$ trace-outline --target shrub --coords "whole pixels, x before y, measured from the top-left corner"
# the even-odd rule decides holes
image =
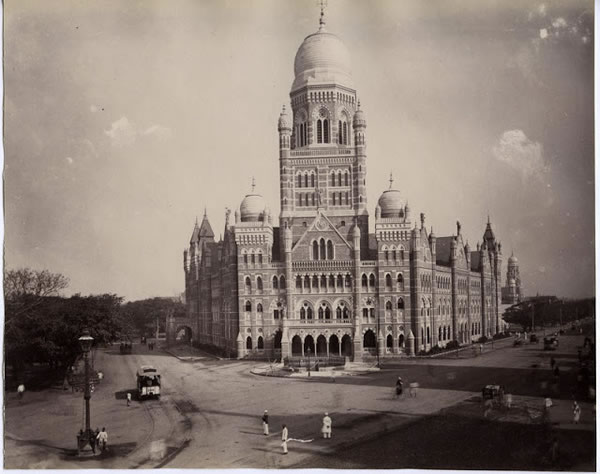
[[[449,342],[448,342],[446,346],[446,350],[451,350],[458,349],[460,346],[459,342],[457,340],[453,340]]]
[[[488,338],[485,336],[481,336],[478,340],[477,342],[480,343],[484,343],[488,341]]]

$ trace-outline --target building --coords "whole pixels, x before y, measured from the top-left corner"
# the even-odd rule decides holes
[[[521,302],[523,298],[519,270],[518,260],[513,253],[508,260],[506,279],[506,286],[501,288],[502,298],[502,304],[511,305],[516,304]]]
[[[253,183],[252,192],[245,196],[231,223],[229,210],[222,239],[217,243],[206,215],[194,228],[189,247],[184,253],[186,306],[195,341],[218,347],[241,358],[253,354],[300,356],[309,354],[347,356],[360,360],[379,352],[379,356],[419,353],[455,340],[462,344],[497,333],[501,327],[499,313],[502,257],[501,244],[496,240],[489,218],[481,241],[473,251],[464,239],[458,221],[455,236],[436,237],[432,229],[426,230],[424,214],[414,221],[409,206],[392,183],[381,195],[375,208],[374,233],[369,233],[369,217],[366,188],[367,166],[367,123],[351,76],[350,55],[341,40],[326,29],[322,11],[318,31],[306,37],[295,57],[290,111],[284,106],[279,118],[280,211],[278,225]]]

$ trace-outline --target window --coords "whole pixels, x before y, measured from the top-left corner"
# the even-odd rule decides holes
[[[324,143],[330,143],[329,132],[329,122],[326,118],[323,122],[323,127]]]
[[[281,276],[280,279],[280,289],[286,289],[286,281],[285,276]]]
[[[263,312],[263,308],[262,304],[258,303],[260,304],[257,304],[257,311],[258,313],[262,313]]]
[[[253,252],[251,255],[251,263],[254,264],[255,264],[255,255]]]
[[[349,143],[347,135],[347,124],[345,121],[343,124],[343,144],[348,145]]]
[[[300,310],[300,319],[302,320],[306,319],[306,310],[303,306]]]
[[[247,312],[251,312],[252,310],[252,305],[250,301],[248,299],[245,304],[245,311]]]
[[[342,275],[338,275],[337,280],[337,285],[339,288],[343,288],[343,279]]]
[[[332,260],[334,257],[334,249],[333,244],[331,240],[328,240],[327,243],[327,258],[328,260]]]
[[[312,244],[313,250],[313,260],[318,260],[319,258],[319,247],[317,241],[313,241],[313,246]]]
[[[367,319],[369,315],[369,311],[368,308],[363,308],[363,318]]]
[[[392,309],[392,305],[391,301],[387,301],[385,305],[385,309],[391,311]]]
[[[298,178],[298,187],[301,188],[302,186],[302,177],[299,173]]]
[[[296,279],[296,289],[301,289],[302,287],[302,278],[299,276],[297,276]]]
[[[361,284],[362,288],[366,289],[368,285],[367,275],[363,274],[361,280]]]
[[[310,278],[309,276],[305,276],[304,281],[304,287],[308,289],[310,289]]]
[[[351,286],[351,277],[350,275],[346,275],[345,282],[345,286],[348,288],[352,287]]]
[[[325,240],[322,238],[321,237],[319,246],[320,248],[320,258],[321,260],[325,260],[326,258],[326,253]]]
[[[258,256],[258,263],[261,264],[263,263],[263,258],[262,253],[259,253]]]
[[[307,312],[307,319],[312,320],[313,318],[313,312],[312,308],[308,307]]]
[[[326,307],[325,310],[325,319],[330,320],[331,318],[331,309],[328,307]]]
[[[313,174],[311,174],[311,187],[314,187],[315,185],[315,175]]]
[[[312,205],[313,206],[315,206],[315,193],[312,193],[311,197]]]
[[[331,186],[335,186],[335,174],[336,173],[332,172],[331,177]]]
[[[336,193],[334,193],[336,192],[332,193],[333,203],[333,205],[336,205]]]
[[[335,277],[334,275],[330,275],[329,278],[329,287],[333,289],[335,289]]]
[[[400,310],[404,310],[404,300],[402,298],[398,298],[397,304],[397,308]]]
[[[259,336],[257,343],[257,348],[260,350],[264,349],[264,344],[262,336]]]
[[[275,309],[273,312],[273,318],[275,319],[279,319],[279,309]]]
[[[342,176],[341,172],[338,172],[338,186],[342,186]]]
[[[318,119],[317,122],[317,143],[321,144],[323,140],[323,136],[322,123],[321,119]]]
[[[343,319],[349,319],[349,311],[347,307],[344,307],[343,312]]]
[[[345,222],[343,219],[340,224],[340,227],[345,227]]]
[[[321,306],[318,310],[318,319],[322,320],[323,318],[324,320],[324,311],[322,307]]]
[[[349,174],[346,172],[344,176],[344,185],[347,186],[349,185]]]
[[[257,277],[257,289],[260,291],[264,290],[263,289],[263,284],[261,276]]]
[[[327,277],[324,275],[322,275],[320,279],[320,284],[321,288],[326,288],[327,284]]]
[[[314,275],[313,277],[312,286],[314,288],[318,288],[319,286],[319,280],[318,276]]]
[[[273,289],[278,289],[279,287],[279,282],[277,277],[275,275],[272,280],[272,285]]]
[[[247,293],[250,293],[251,291],[251,281],[249,277],[246,277],[245,280],[245,288]]]
[[[390,274],[388,273],[385,278],[385,286],[388,291],[392,290],[392,279]]]
[[[376,287],[375,286],[375,278],[374,274],[370,274],[369,279],[369,286],[372,288]]]
[[[340,306],[339,305],[336,309],[336,319],[342,319],[342,310]]]
[[[404,290],[404,281],[403,276],[402,274],[398,274],[397,279],[397,284],[399,292]]]
[[[349,192],[345,192],[345,204],[348,205],[349,203]]]
[[[246,349],[248,350],[252,350],[252,339],[249,335],[246,340]]]
[[[389,259],[389,251],[386,249],[384,252],[384,258],[387,262]]]
[[[343,144],[342,124],[342,122],[340,119],[338,122],[338,144]]]

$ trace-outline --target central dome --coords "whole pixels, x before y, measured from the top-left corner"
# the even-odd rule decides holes
[[[295,58],[294,67],[295,78],[292,87],[292,91],[308,84],[334,83],[354,88],[351,73],[351,67],[350,54],[341,40],[335,35],[326,31],[322,23],[320,30],[306,37],[298,50]]]
[[[400,191],[394,189],[390,189],[383,192],[378,201],[378,205],[381,210],[381,217],[384,218],[398,217],[402,217],[404,208],[404,203]]]
[[[248,194],[243,200],[240,206],[240,210],[241,220],[243,222],[262,221],[264,218],[265,202],[262,196],[258,194]]]

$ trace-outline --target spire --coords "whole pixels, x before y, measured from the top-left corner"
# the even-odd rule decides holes
[[[327,0],[318,0],[320,7],[319,31],[324,31],[325,29],[325,25],[326,23],[324,17],[325,13],[325,9],[327,5]]]
[[[255,185],[256,187],[254,175],[252,178],[252,185],[251,183],[252,189],[252,193],[254,193]]]
[[[204,209],[204,213],[203,218],[207,218],[207,209],[205,205]]]
[[[393,184],[393,175],[391,171],[390,172],[390,176],[389,180],[390,184],[389,188],[391,191]]]

